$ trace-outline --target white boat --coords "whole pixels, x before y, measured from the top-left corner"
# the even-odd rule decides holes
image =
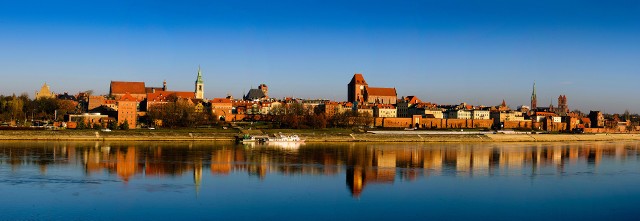
[[[281,134],[276,134],[274,137],[270,137],[266,138],[265,142],[270,143],[304,143],[305,140],[300,138],[298,135],[296,135],[286,136]]]

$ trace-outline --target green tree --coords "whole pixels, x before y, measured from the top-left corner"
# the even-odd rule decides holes
[[[126,120],[120,125],[120,129],[125,130],[129,130],[129,124],[128,120],[124,119]]]
[[[86,122],[85,124],[84,120],[79,120],[78,122],[77,120],[77,125],[76,129],[86,129],[87,127]]]
[[[111,130],[116,130],[117,128],[117,122],[115,121],[111,121],[107,124],[107,128],[109,128]]]

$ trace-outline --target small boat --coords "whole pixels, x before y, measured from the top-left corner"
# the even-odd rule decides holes
[[[305,140],[300,138],[298,135],[296,135],[286,136],[281,134],[276,134],[274,137],[270,137],[266,138],[265,142],[268,143],[304,143]]]
[[[259,141],[260,140],[255,138],[257,137],[247,134],[245,134],[241,136],[236,136],[236,142],[239,143],[254,143]]]
[[[268,137],[264,135],[255,135],[243,134],[245,135],[237,136],[236,137],[236,142],[239,143],[260,143],[265,142]]]

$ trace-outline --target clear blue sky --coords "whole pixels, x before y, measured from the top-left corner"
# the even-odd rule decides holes
[[[124,1],[105,0],[84,1],[0,1],[0,94],[28,92],[31,96],[46,81],[54,92],[76,92],[91,89],[99,93],[107,93],[110,80],[143,81],[152,86],[160,86],[165,78],[171,90],[192,90],[198,65],[202,67],[205,83],[205,97],[222,97],[229,93],[237,97],[261,83],[268,84],[273,97],[289,96],[346,100],[346,85],[355,72],[363,73],[370,86],[397,87],[399,95],[416,95],[424,100],[444,104],[466,102],[472,104],[498,105],[504,98],[511,107],[529,103],[533,80],[537,81],[539,104],[546,105],[552,101],[556,105],[558,95],[566,93],[571,109],[640,112],[637,88],[640,78],[640,1],[547,1],[543,0],[425,1],[310,1],[306,0],[274,1]]]

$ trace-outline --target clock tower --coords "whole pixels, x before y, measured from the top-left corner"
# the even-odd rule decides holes
[[[202,77],[201,71],[199,65],[197,75],[197,79],[195,82],[195,98],[198,99],[204,99],[204,90],[203,92],[204,87],[204,83]]]

